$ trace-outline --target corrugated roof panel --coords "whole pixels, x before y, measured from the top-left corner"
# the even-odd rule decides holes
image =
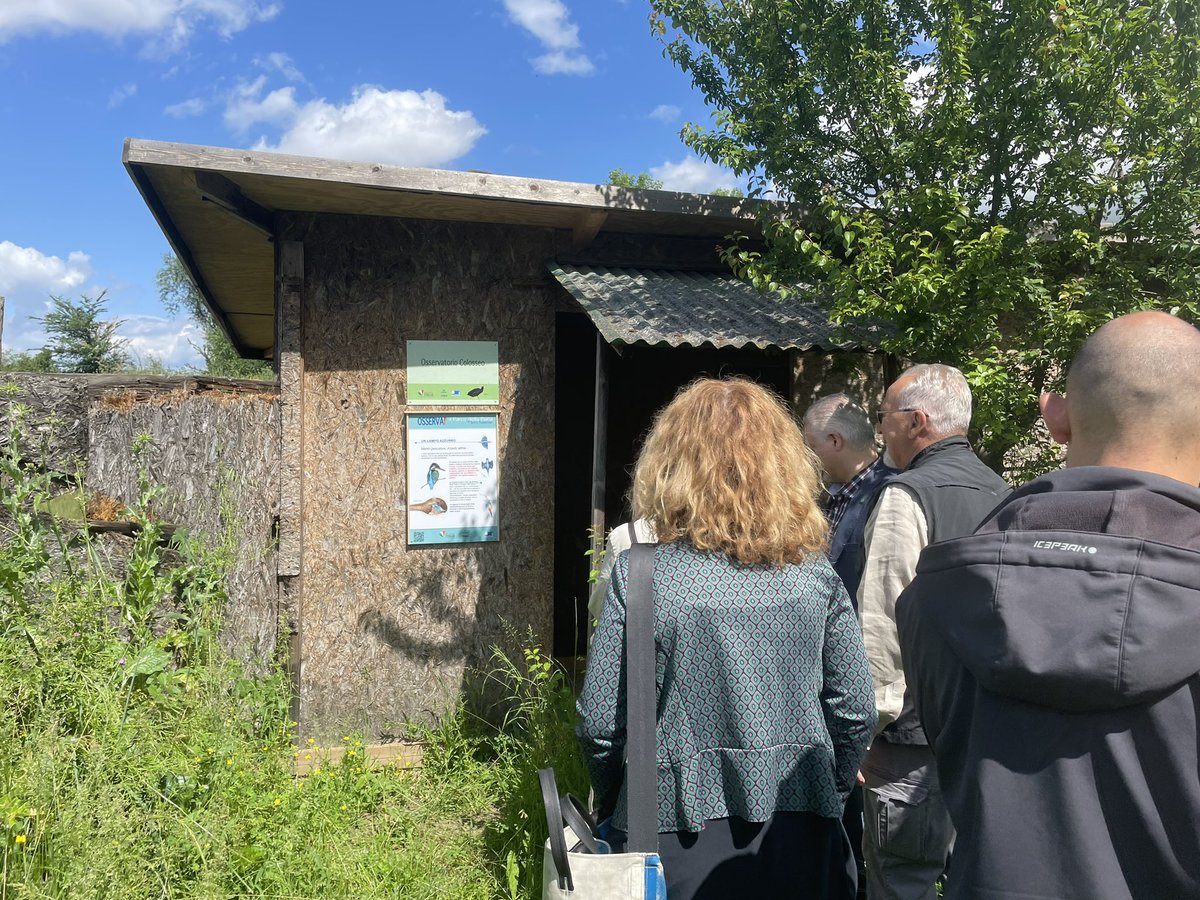
[[[815,303],[793,296],[787,299],[761,293],[747,283],[728,274],[561,265],[551,262],[550,271],[577,300],[609,343],[687,346],[745,347],[792,349],[850,349],[861,342],[847,339]]]

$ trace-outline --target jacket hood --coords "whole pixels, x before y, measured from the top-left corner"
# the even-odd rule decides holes
[[[899,600],[909,614],[927,618],[983,689],[1068,712],[1110,709],[1146,702],[1173,689],[1200,670],[1200,490],[1166,477],[1122,469],[1083,466],[1042,476],[1017,490],[973,535],[930,546],[923,552],[915,579]]]

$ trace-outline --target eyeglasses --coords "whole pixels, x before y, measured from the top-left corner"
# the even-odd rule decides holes
[[[909,407],[904,407],[890,410],[879,410],[875,412],[876,423],[880,425],[883,423],[885,416],[893,413],[919,411],[919,408]]]

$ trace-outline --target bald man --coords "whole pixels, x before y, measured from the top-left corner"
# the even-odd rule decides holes
[[[916,577],[897,603],[898,625],[908,685],[934,754],[942,791],[958,834],[946,897],[952,900],[1182,900],[1200,897],[1200,470],[1200,331],[1164,313],[1142,312],[1108,322],[1089,339],[1070,367],[1066,396],[1046,394],[1040,403],[1050,434],[1068,447],[1066,469],[1036,479],[1016,491],[973,535],[928,548],[921,556]]]

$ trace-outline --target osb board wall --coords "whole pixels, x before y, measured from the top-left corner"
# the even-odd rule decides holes
[[[144,463],[151,482],[165,488],[151,508],[162,521],[205,533],[215,546],[229,536],[236,555],[226,582],[229,599],[222,630],[222,644],[242,659],[259,666],[272,657],[279,629],[273,529],[279,498],[279,407],[275,393],[212,392],[198,395],[185,390],[137,400],[129,392],[118,390],[103,394],[89,406],[86,486],[127,504],[136,501],[138,468]],[[139,434],[152,437],[140,463],[131,450]]]
[[[28,408],[21,426],[20,445],[23,458],[33,461],[47,469],[71,477],[80,469],[86,456],[88,435],[87,420],[88,386],[86,377],[37,373],[6,373],[0,376],[0,448],[6,448],[9,437],[9,412],[13,405],[20,405]]]
[[[809,351],[794,354],[792,403],[796,416],[801,418],[812,402],[830,393],[843,392],[869,411],[878,407],[889,382],[886,354],[880,353],[842,351],[836,352]]]
[[[546,643],[551,637],[553,544],[554,304],[544,264],[555,252],[553,231],[499,226],[298,214],[286,221],[280,238],[304,242],[303,335],[303,579],[300,628],[300,719],[304,733],[324,737],[361,728],[371,740],[401,733],[407,722],[433,720],[477,688],[495,645],[513,646],[508,629],[530,629]],[[406,547],[405,444],[405,340],[497,340],[501,374],[498,441],[500,542],[442,548]],[[589,478],[588,461],[582,461],[576,477]]]

